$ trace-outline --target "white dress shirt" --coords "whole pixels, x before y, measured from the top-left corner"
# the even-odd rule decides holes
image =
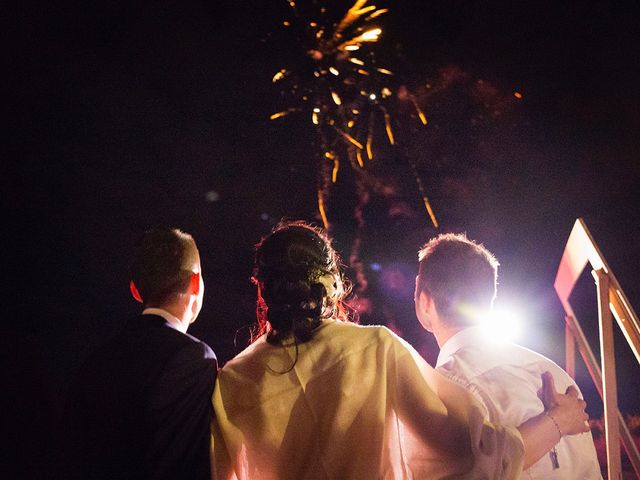
[[[437,370],[468,389],[484,404],[488,420],[494,423],[509,426],[517,426],[542,412],[545,408],[537,393],[542,387],[541,373],[548,371],[553,375],[557,391],[563,392],[571,385],[577,386],[571,377],[553,361],[535,352],[514,344],[489,340],[478,326],[462,330],[453,336],[441,347],[436,366]],[[591,433],[564,436],[556,446],[559,468],[554,469],[550,455],[546,455],[522,474],[521,479],[568,480],[589,480],[602,478]]]
[[[214,478],[277,480],[380,480],[461,478],[474,479],[513,479],[521,472],[523,452],[522,438],[516,428],[496,427],[484,423],[481,408],[468,392],[439,374],[410,346],[385,327],[363,326],[337,321],[324,321],[310,341],[295,346],[291,341],[285,346],[268,344],[263,336],[220,369],[213,397],[215,416],[213,428]]]

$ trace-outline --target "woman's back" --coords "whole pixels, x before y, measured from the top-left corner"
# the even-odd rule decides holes
[[[229,453],[236,458],[236,470],[246,462],[246,471],[238,473],[240,478],[284,479],[377,478],[382,459],[387,405],[386,372],[377,370],[376,366],[385,364],[390,349],[388,343],[378,341],[383,331],[381,327],[365,328],[342,322],[326,322],[316,332],[312,341],[298,345],[297,362],[295,345],[284,347],[268,345],[262,338],[225,366],[221,373],[214,401],[217,412],[224,411],[225,419],[218,412],[218,421],[224,433]],[[295,360],[295,365],[288,373],[280,373],[289,369]]]

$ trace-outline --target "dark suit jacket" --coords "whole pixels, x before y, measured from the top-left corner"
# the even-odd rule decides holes
[[[209,479],[209,430],[212,411],[211,398],[217,372],[216,358],[211,348],[196,338],[173,329],[161,316],[142,315],[129,321],[123,331],[91,356],[81,369],[70,390],[68,406],[68,423],[70,453],[68,461],[72,469],[71,476],[84,479]]]

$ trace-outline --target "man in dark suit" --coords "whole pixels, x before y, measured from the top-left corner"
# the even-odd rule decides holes
[[[160,229],[147,232],[136,247],[132,264],[130,289],[134,297],[145,306],[141,315],[129,321],[123,331],[92,355],[81,369],[70,391],[69,400],[70,465],[73,477],[85,479],[209,479],[209,462],[211,398],[217,371],[216,356],[207,345],[185,332],[198,315],[202,304],[204,285],[202,280],[199,254],[192,236],[175,229]]]

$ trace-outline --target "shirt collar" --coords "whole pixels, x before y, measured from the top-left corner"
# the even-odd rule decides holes
[[[150,307],[143,310],[142,315],[156,315],[161,317],[166,320],[169,325],[173,328],[183,333],[186,333],[187,329],[178,318],[172,315],[172,314],[161,308]]]
[[[453,355],[462,348],[480,342],[487,341],[483,333],[481,327],[475,326],[463,329],[449,338],[441,348],[437,359],[436,368],[441,366]]]

